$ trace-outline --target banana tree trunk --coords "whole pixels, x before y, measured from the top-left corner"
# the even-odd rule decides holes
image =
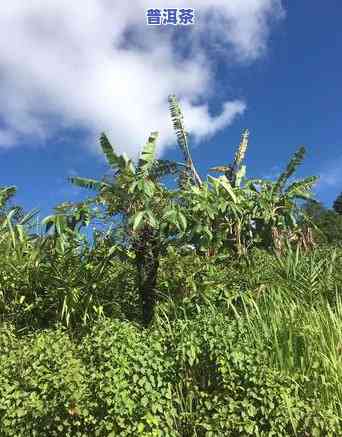
[[[156,294],[155,290],[159,265],[159,253],[160,255],[159,245],[157,241],[151,238],[145,238],[144,240],[140,240],[140,244],[136,244],[135,248],[137,275],[137,286],[140,298],[142,309],[142,320],[145,327],[149,325],[153,318],[156,298]]]

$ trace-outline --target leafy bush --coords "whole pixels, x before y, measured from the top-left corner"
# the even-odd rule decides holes
[[[117,259],[109,259],[107,254],[102,247],[96,247],[95,251],[86,247],[81,254],[70,250],[65,253],[38,254],[37,256],[27,247],[28,253],[24,256],[19,257],[14,253],[1,257],[2,265],[0,272],[0,320],[14,323],[18,330],[23,329],[28,332],[38,329],[48,328],[59,322],[79,332],[82,326],[86,327],[103,315],[115,318],[137,319],[139,312],[139,304],[134,286],[134,275],[131,268],[128,264]]]
[[[109,320],[100,322],[77,344],[71,341],[66,333],[59,329],[15,339],[9,330],[4,330],[0,335],[1,345],[12,343],[0,357],[0,434],[4,436],[50,435],[55,436],[175,436],[258,435],[262,436],[291,435],[335,436],[341,431],[339,419],[321,405],[317,396],[307,397],[301,389],[300,376],[289,378],[267,365],[267,349],[256,348],[250,341],[242,321],[231,322],[222,314],[204,312],[191,320],[178,320],[171,322],[161,319],[150,332],[142,331],[131,323]]]
[[[81,422],[74,413],[75,405],[82,405],[82,397],[86,388],[85,369],[81,362],[77,357],[76,348],[63,331],[58,330],[47,332],[43,332],[31,337],[24,337],[14,342],[7,330],[1,332],[1,345],[6,344],[11,339],[11,348],[7,347],[0,357],[0,435],[5,436],[39,436],[43,435],[56,436],[70,436],[85,435],[79,432]]]
[[[192,321],[180,320],[172,327],[165,322],[164,327],[169,349],[168,353],[174,357],[178,375],[177,394],[174,398],[178,407],[177,428],[181,430],[181,435],[217,436],[221,435],[296,435],[294,430],[298,433],[310,432],[314,435],[332,435],[340,429],[341,423],[334,414],[323,409],[317,398],[307,398],[300,390],[301,384],[300,375],[292,378],[284,376],[267,364],[267,350],[257,349],[249,339],[242,321],[229,322],[223,314],[201,314]]]
[[[173,414],[171,390],[172,382],[175,377],[172,356],[166,354],[161,339],[154,335],[149,336],[131,324],[113,321],[107,321],[95,327],[89,335],[82,340],[81,349],[82,362],[87,366],[89,395],[87,405],[95,435],[150,436],[173,436],[172,419]]]

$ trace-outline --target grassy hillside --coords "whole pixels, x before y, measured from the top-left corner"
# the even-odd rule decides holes
[[[288,183],[304,156],[305,148],[299,149],[276,181],[248,180],[243,162],[248,143],[248,132],[244,132],[232,164],[212,169],[224,175],[202,181],[191,158],[180,109],[175,98],[170,98],[170,109],[184,163],[155,160],[156,133],[151,134],[137,163],[116,154],[105,134],[101,138],[102,149],[113,172],[113,177],[98,181],[73,176],[70,182],[95,191],[95,196],[80,204],[65,203],[56,207],[56,212],[34,227],[35,212],[26,214],[21,208],[9,206],[16,187],[2,187],[0,194],[0,436],[6,436],[273,436],[342,436],[342,271],[341,224],[339,212],[326,212],[319,204],[298,207],[298,199],[309,199],[315,177]],[[159,181],[167,173],[177,176],[178,188],[171,191]],[[95,229],[91,241],[82,231],[100,220],[106,231]]]

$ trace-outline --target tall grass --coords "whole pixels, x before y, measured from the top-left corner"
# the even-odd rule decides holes
[[[303,386],[308,394],[319,396],[325,406],[333,408],[338,415],[342,416],[342,302],[341,283],[336,276],[341,270],[340,258],[335,250],[328,253],[313,253],[309,256],[300,256],[298,252],[288,252],[287,257],[274,260],[274,279],[272,284],[259,288],[259,293],[249,293],[241,296],[243,310],[239,309],[233,303],[229,303],[234,315],[245,320],[250,340],[258,347],[267,345],[269,364],[279,369],[287,375],[300,374],[305,382]]]

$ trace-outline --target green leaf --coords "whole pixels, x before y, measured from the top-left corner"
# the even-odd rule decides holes
[[[187,226],[187,222],[186,218],[183,213],[179,211],[178,214],[178,219],[180,226],[181,230],[184,231],[186,230]]]
[[[177,222],[177,212],[176,210],[172,208],[165,212],[163,216],[163,220],[167,221],[173,224],[176,224]]]
[[[318,178],[315,176],[311,176],[299,181],[297,181],[291,184],[285,191],[286,194],[291,195],[296,195],[297,193],[301,195],[304,193],[308,192],[312,189]]]
[[[140,226],[142,222],[143,218],[145,214],[145,211],[138,211],[133,218],[133,230],[136,231]]]
[[[150,169],[152,168],[155,158],[156,143],[158,136],[158,132],[152,132],[140,155],[138,166],[139,171],[144,174],[148,174]]]
[[[100,191],[105,188],[110,188],[110,185],[104,182],[92,179],[79,177],[69,177],[68,180],[73,184],[79,187]]]
[[[188,134],[185,128],[184,124],[182,111],[180,106],[175,95],[170,95],[168,99],[169,103],[169,107],[172,121],[176,133],[178,144],[182,152],[186,163],[189,167],[190,172],[191,170],[192,177],[196,184],[200,186],[202,183],[201,179],[193,163],[188,143]]]
[[[9,199],[14,196],[17,190],[15,186],[8,186],[10,187],[0,188],[0,207],[2,208]]]
[[[245,177],[246,173],[246,166],[244,165],[242,165],[238,172],[236,174],[235,186],[238,187],[240,187],[242,179]]]
[[[153,228],[157,228],[158,226],[158,222],[153,214],[151,210],[146,210],[146,213],[149,219],[149,223]]]
[[[154,195],[155,191],[155,186],[153,182],[151,181],[147,180],[143,182],[142,188],[143,186],[143,191],[148,197],[152,197]]]
[[[100,142],[102,150],[106,157],[107,161],[113,170],[117,170],[117,168],[123,169],[124,165],[125,167],[125,162],[122,156],[115,154],[113,147],[110,143],[107,137],[104,133],[102,133],[100,138]]]
[[[232,187],[230,183],[226,177],[224,176],[222,176],[218,178],[218,179],[222,187],[228,192],[234,203],[238,202],[237,201],[237,199]]]
[[[305,147],[301,146],[298,151],[296,151],[288,164],[285,170],[279,177],[275,184],[274,188],[275,192],[281,192],[290,176],[294,173],[303,160],[305,156]]]

